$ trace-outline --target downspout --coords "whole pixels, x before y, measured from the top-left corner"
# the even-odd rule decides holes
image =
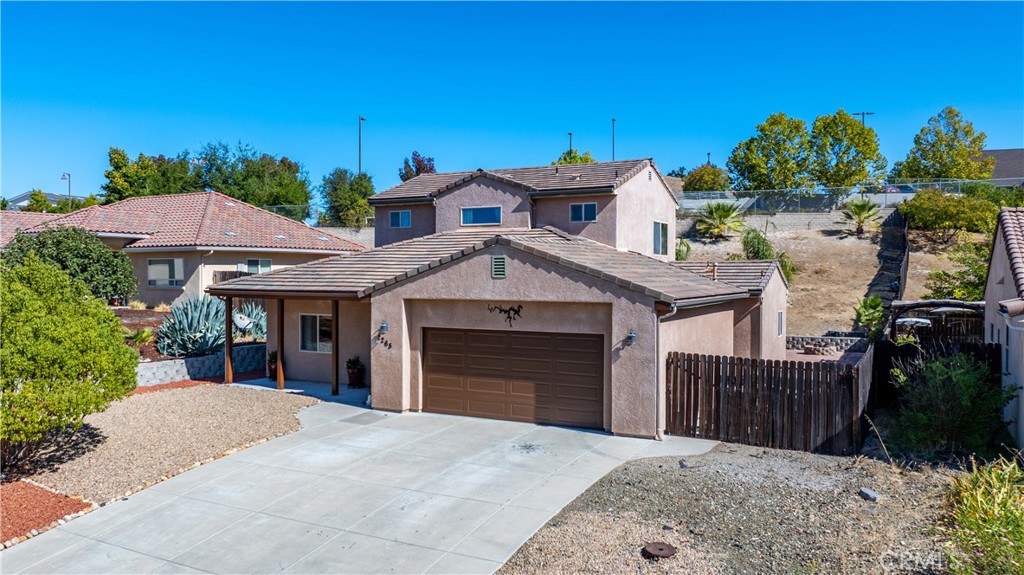
[[[200,276],[200,284],[203,284],[205,277],[205,263],[204,258],[213,254],[215,250],[211,249],[210,251],[200,256],[200,270],[199,268]],[[213,279],[211,275],[211,284]],[[201,288],[205,290],[205,287]]]
[[[656,317],[656,360],[658,363],[657,373],[658,380],[656,388],[660,391],[656,393],[656,432],[655,439],[659,441],[663,440],[663,430],[666,423],[662,418],[663,411],[664,393],[660,392],[662,384],[667,386],[665,365],[665,361],[661,354],[661,325],[663,321],[672,317],[679,311],[680,307],[672,306],[671,311],[663,315]]]

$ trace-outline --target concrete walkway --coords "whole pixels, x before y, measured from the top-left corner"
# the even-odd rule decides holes
[[[77,519],[0,553],[0,573],[493,573],[541,526],[600,477],[630,458],[664,455],[688,455],[706,452],[716,443],[676,437],[660,442],[616,437],[589,431],[432,414],[389,414],[338,403],[322,403],[300,412],[302,430],[204,465]]]

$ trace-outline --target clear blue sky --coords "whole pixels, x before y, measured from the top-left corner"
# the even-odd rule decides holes
[[[314,183],[335,166],[357,167],[357,116],[364,115],[363,166],[381,190],[398,183],[397,168],[414,149],[435,157],[439,171],[547,164],[567,147],[567,132],[574,132],[574,145],[601,160],[611,159],[610,118],[617,117],[617,158],[653,157],[663,170],[702,163],[707,152],[722,165],[732,148],[772,112],[782,111],[807,120],[836,110],[869,111],[889,163],[904,157],[918,129],[945,105],[955,105],[987,135],[989,148],[1024,147],[1024,3],[718,3],[414,4],[264,3],[4,3],[0,4],[0,87],[3,196],[11,197],[35,187],[63,193],[62,171],[72,172],[76,196],[100,191],[108,146],[122,147],[130,154],[175,154],[211,141],[242,142],[301,162]]]

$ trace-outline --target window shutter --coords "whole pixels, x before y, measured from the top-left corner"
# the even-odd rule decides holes
[[[505,279],[507,276],[507,256],[493,256],[491,260],[491,275],[492,279]]]

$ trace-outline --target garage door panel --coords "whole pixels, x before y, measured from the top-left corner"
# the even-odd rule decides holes
[[[427,329],[424,338],[426,348],[424,352],[425,410],[518,421],[602,428],[604,397],[603,391],[604,369],[603,337],[599,335],[472,330]]]

